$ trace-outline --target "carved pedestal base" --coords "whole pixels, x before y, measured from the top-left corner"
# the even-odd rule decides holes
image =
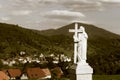
[[[78,63],[76,70],[76,80],[92,80],[93,69],[86,63],[82,64],[84,63]]]

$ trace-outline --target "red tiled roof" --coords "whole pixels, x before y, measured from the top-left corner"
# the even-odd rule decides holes
[[[2,72],[7,73],[7,69],[3,69],[5,70],[1,70]]]
[[[41,70],[45,73],[46,76],[51,75],[51,74],[48,68],[44,69]]]
[[[38,68],[27,68],[27,74],[29,78],[41,78],[46,76],[44,72],[43,73],[42,69]]]
[[[20,77],[21,75],[21,70],[19,69],[8,69],[8,73],[11,78],[14,77]]]
[[[8,77],[4,72],[0,71],[0,80],[9,80]]]

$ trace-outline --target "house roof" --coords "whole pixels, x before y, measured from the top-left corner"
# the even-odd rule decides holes
[[[4,70],[0,70],[6,74],[7,73],[7,69],[2,69]]]
[[[8,77],[4,72],[0,71],[0,80],[9,80]]]
[[[51,75],[50,71],[47,67],[46,69],[42,69],[42,70],[46,76]]]
[[[21,70],[19,69],[8,69],[8,73],[10,77],[17,77],[21,76]]]
[[[43,70],[39,68],[27,68],[27,74],[29,78],[41,78],[46,76]]]

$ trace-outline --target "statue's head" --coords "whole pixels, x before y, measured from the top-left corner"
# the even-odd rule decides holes
[[[82,26],[80,26],[80,29],[83,33],[85,30],[86,29]]]

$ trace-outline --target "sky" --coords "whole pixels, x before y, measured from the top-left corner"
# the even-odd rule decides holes
[[[0,0],[0,22],[13,24],[17,24],[23,27],[33,29],[42,30],[54,28],[55,29],[77,21],[78,22],[90,24],[96,25],[96,26],[107,30],[113,32],[117,34],[120,34],[120,0]]]

